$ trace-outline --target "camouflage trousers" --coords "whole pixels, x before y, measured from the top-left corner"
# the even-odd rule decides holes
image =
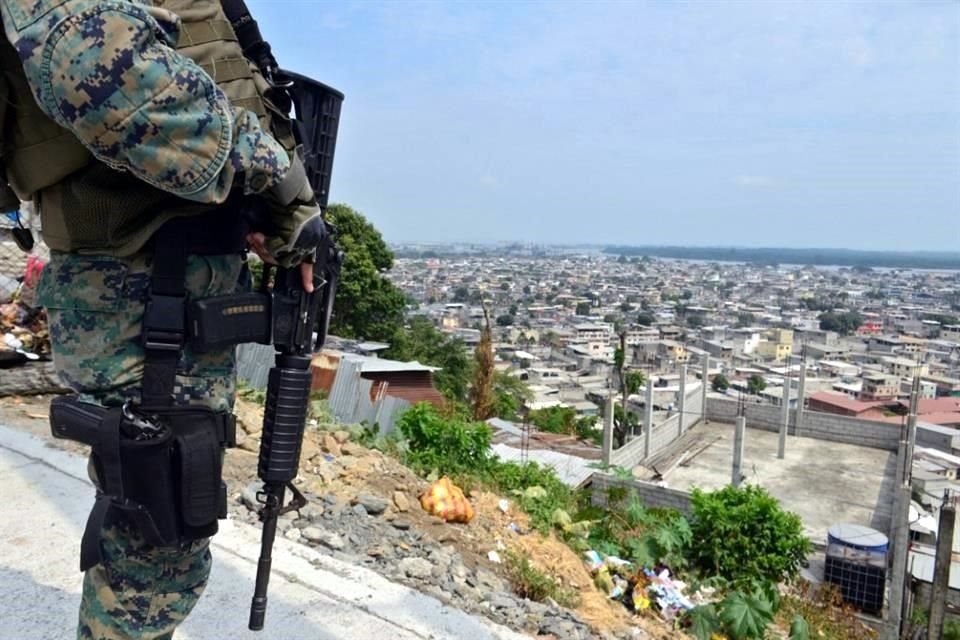
[[[48,314],[55,367],[63,381],[86,400],[109,406],[138,398],[143,369],[143,352],[139,340],[150,275],[149,255],[120,258],[54,253],[44,271],[38,295]],[[168,640],[196,603],[205,586],[211,567],[209,540],[199,540],[182,549],[152,548],[128,522],[112,517],[104,527],[101,540],[102,562],[85,573],[77,634],[78,640]],[[181,354],[174,393],[178,404],[204,405],[218,411],[232,409],[235,387],[233,349],[197,354],[187,349]],[[193,298],[237,292],[243,260],[239,255],[222,256],[191,256],[187,265],[186,289]]]

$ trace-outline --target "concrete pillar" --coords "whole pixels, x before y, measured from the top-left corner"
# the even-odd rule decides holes
[[[644,437],[644,460],[650,457],[651,435],[653,424],[653,410],[654,384],[652,378],[648,378],[646,382],[645,408],[644,413],[643,435]]]
[[[702,374],[701,406],[701,420],[703,424],[707,424],[707,410],[706,412],[707,404],[708,380],[710,361],[709,356],[705,355],[704,360]]]
[[[782,416],[779,433],[778,448],[778,458],[783,459],[785,455],[786,438],[787,434],[790,414],[789,402],[790,394],[790,379],[788,375],[784,381],[784,389],[782,399]]]
[[[909,474],[907,459],[907,435],[903,434],[898,450],[898,484],[895,492],[890,534],[892,560],[888,608],[888,624],[883,635],[884,640],[898,640],[900,635],[904,609],[905,585],[909,552],[909,508],[911,497],[911,490],[908,478]]]
[[[684,417],[686,393],[687,364],[682,364],[680,371],[678,410],[679,414],[678,423],[678,436],[682,435],[684,431]]]
[[[605,465],[611,465],[614,436],[614,402],[612,392],[608,397],[605,404],[602,448],[602,460]]]
[[[732,474],[732,486],[739,487],[742,481],[742,472],[746,419],[744,416],[739,416],[736,420],[734,439]]]
[[[952,556],[952,548],[956,518],[956,509],[950,497],[945,497],[940,511],[932,590],[931,605],[928,629],[928,640],[938,640],[942,637],[946,608],[946,603],[949,586],[949,578]]]
[[[804,412],[804,408],[806,396],[805,386],[806,382],[806,362],[802,361],[799,377],[799,383],[797,399],[797,407],[795,413],[795,435],[799,437],[803,428]]]

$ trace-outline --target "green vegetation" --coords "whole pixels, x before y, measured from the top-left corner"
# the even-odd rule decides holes
[[[519,420],[519,412],[524,403],[532,400],[533,394],[523,380],[506,372],[495,371],[493,378],[493,415],[502,419],[514,421]]]
[[[480,421],[485,420],[491,417],[494,411],[494,356],[492,346],[492,336],[488,313],[484,307],[485,325],[481,334],[481,339],[474,352],[474,361],[473,380],[469,392],[469,398],[473,419]]]
[[[576,315],[585,316],[590,315],[591,305],[589,302],[581,302],[576,305],[575,311]]]
[[[637,317],[637,324],[644,326],[652,326],[655,321],[655,317],[651,313],[645,312],[641,312]]]
[[[514,592],[517,596],[541,603],[549,597],[562,606],[574,608],[579,605],[579,595],[575,590],[564,588],[552,577],[540,571],[531,565],[527,557],[507,550],[504,554],[504,567]]]
[[[690,563],[706,574],[721,577],[737,585],[759,581],[776,583],[795,577],[811,549],[810,541],[803,533],[802,523],[797,515],[783,510],[778,501],[759,486],[749,485],[742,488],[727,487],[708,493],[695,488],[691,497],[692,512],[691,527],[697,543],[690,551]]]
[[[343,337],[391,342],[402,327],[405,302],[405,295],[383,275],[393,266],[394,257],[379,232],[361,214],[345,204],[333,204],[326,211],[327,218],[337,228],[339,244],[346,254],[338,284],[330,332]]]
[[[844,312],[840,313],[829,311],[821,314],[818,318],[820,329],[826,331],[833,331],[845,335],[849,335],[855,332],[863,323],[864,319],[858,312]]]
[[[748,391],[750,394],[757,395],[767,387],[766,381],[758,374],[752,374],[748,380]]]
[[[713,391],[718,392],[723,392],[729,389],[730,384],[727,378],[722,374],[718,374],[712,380],[711,384]]]
[[[705,322],[705,318],[701,315],[696,314],[687,316],[685,320],[687,326],[691,328],[700,328],[704,326]]]
[[[756,323],[756,318],[753,313],[745,312],[740,312],[737,316],[737,322],[736,324],[737,328],[744,328],[752,326]]]

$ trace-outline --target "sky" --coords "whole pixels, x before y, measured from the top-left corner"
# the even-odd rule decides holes
[[[503,242],[768,246],[960,251],[960,2],[723,2],[431,1],[247,0],[282,65],[331,85],[346,93],[332,178],[331,202],[345,202],[368,217],[390,242]]]

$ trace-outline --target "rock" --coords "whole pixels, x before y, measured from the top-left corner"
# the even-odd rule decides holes
[[[365,507],[361,504],[357,504],[352,507],[351,512],[358,516],[365,517],[369,514]]]
[[[340,444],[346,443],[350,438],[349,432],[341,430],[333,432],[333,438]]]
[[[290,540],[295,541],[299,541],[302,536],[302,531],[294,526],[284,533],[284,537]]]
[[[398,564],[399,570],[409,577],[423,579],[430,577],[432,572],[432,566],[430,562],[422,558],[404,558]]]
[[[260,509],[262,505],[256,500],[257,493],[263,489],[263,483],[259,481],[254,481],[246,486],[241,493],[241,501],[249,509],[256,511]]]
[[[301,534],[306,540],[320,544],[334,550],[341,550],[346,546],[344,541],[340,535],[315,526],[303,528]]]
[[[335,465],[325,461],[318,465],[315,470],[315,474],[323,481],[321,482],[328,484],[334,481],[338,477],[339,472]]]
[[[320,445],[323,450],[332,455],[339,456],[341,453],[340,445],[332,435],[328,434],[323,434],[320,439]]]
[[[377,546],[371,548],[367,550],[367,555],[374,558],[378,558],[385,557],[389,551],[385,547]]]
[[[461,562],[457,562],[452,565],[449,572],[452,579],[458,583],[464,583],[469,573],[468,569]]]
[[[302,441],[301,452],[301,463],[309,461],[321,453],[320,446],[314,441],[312,437],[304,437]]]
[[[569,621],[563,620],[559,620],[550,618],[544,621],[541,625],[539,630],[541,634],[546,634],[555,636],[559,640],[567,640],[579,638],[580,635],[575,624]]]
[[[477,568],[477,581],[479,585],[491,591],[505,591],[505,586],[502,580],[497,576],[491,572],[481,568]]]
[[[517,603],[514,599],[502,594],[494,594],[490,600],[491,606],[496,609],[510,609],[516,607]]]
[[[367,514],[375,516],[383,513],[386,509],[388,505],[388,501],[379,497],[367,494],[361,494],[354,500],[364,508]]]
[[[300,509],[300,518],[309,522],[312,523],[319,521],[322,517],[324,513],[324,507],[320,504],[312,502]]]
[[[350,442],[344,442],[341,446],[341,450],[344,455],[355,456],[362,456],[366,452],[365,448],[356,443]]]
[[[336,506],[338,503],[338,499],[335,495],[331,494],[327,494],[322,497],[323,502],[331,506]]]
[[[399,530],[404,531],[411,529],[411,521],[401,518],[397,518],[391,522],[393,527]]]
[[[442,549],[434,549],[428,556],[429,561],[435,565],[446,571],[452,560],[450,553]]]
[[[409,511],[411,505],[408,497],[404,491],[395,491],[393,495],[393,502],[399,512],[405,512]]]
[[[458,596],[469,602],[475,602],[478,598],[477,593],[473,588],[466,584],[461,584],[457,583],[452,591]]]

